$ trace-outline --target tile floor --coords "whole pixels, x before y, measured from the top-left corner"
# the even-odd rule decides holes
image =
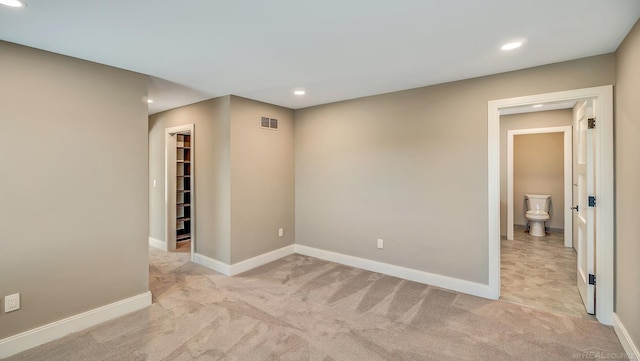
[[[555,313],[595,320],[594,316],[587,314],[576,286],[576,253],[574,249],[564,247],[563,232],[550,232],[544,237],[532,237],[522,228],[515,228],[514,241],[501,240],[501,300],[528,306]]]

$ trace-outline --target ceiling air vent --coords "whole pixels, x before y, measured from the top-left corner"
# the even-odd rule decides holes
[[[278,120],[274,118],[271,118],[262,116],[261,118],[260,125],[261,128],[268,129],[277,130],[278,128]]]

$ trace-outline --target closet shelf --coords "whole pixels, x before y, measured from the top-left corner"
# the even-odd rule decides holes
[[[191,177],[193,164],[191,164],[192,153],[191,152],[191,134],[187,132],[176,134],[176,172],[175,176],[176,184],[176,200],[175,204],[176,214],[176,230],[175,237],[176,241],[188,241],[192,240],[191,234],[192,230],[191,218],[192,214],[191,202],[193,197],[192,188],[194,178]]]

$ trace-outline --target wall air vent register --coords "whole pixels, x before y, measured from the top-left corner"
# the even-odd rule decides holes
[[[262,116],[261,119],[260,123],[260,127],[265,129],[278,130],[278,119]]]

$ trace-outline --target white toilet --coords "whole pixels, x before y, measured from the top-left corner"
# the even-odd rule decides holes
[[[525,201],[526,211],[525,216],[528,221],[530,226],[529,233],[532,236],[540,237],[545,236],[545,221],[549,220],[550,218],[549,212],[551,195],[525,194]]]

